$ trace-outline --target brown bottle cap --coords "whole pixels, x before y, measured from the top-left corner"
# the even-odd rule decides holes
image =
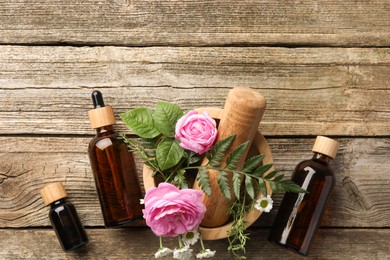
[[[339,146],[338,142],[332,139],[322,136],[317,136],[317,137],[312,150],[314,152],[320,153],[328,156],[334,159],[335,158],[336,158],[337,151]]]
[[[115,125],[117,123],[116,122],[113,110],[111,106],[104,106],[106,107],[101,107],[93,109],[88,111],[89,118],[92,128],[96,129],[105,126],[111,125]]]
[[[54,182],[56,183],[52,183],[46,186],[40,190],[40,193],[44,201],[45,205],[48,205],[54,202],[63,198],[67,197],[67,194],[63,185],[61,182]]]

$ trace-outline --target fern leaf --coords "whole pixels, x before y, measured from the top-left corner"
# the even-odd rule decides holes
[[[252,157],[250,159],[246,160],[243,166],[242,171],[245,173],[252,173],[254,169],[260,165],[262,161],[265,156],[264,154],[260,154]]]
[[[200,169],[196,178],[197,181],[202,190],[206,195],[211,196],[211,190],[209,178],[208,174],[208,170],[204,169]]]
[[[303,189],[298,185],[292,181],[290,180],[285,180],[278,183],[280,184],[280,185],[283,190],[284,191],[289,192],[304,193],[308,193],[307,191]]]
[[[226,168],[230,170],[234,170],[237,169],[237,164],[241,158],[247,147],[249,142],[248,141],[236,147],[228,156],[226,160]]]
[[[272,164],[266,164],[264,165],[263,165],[257,168],[253,173],[254,176],[262,178],[265,173],[274,165]]]
[[[281,174],[277,176],[272,180],[276,182],[277,182],[281,181],[284,177],[284,174]]]
[[[269,180],[273,178],[277,173],[277,171],[275,170],[271,172],[265,176],[264,177],[265,179]]]
[[[246,176],[245,179],[245,183],[246,191],[251,198],[254,199],[255,194],[254,193],[254,189],[252,181],[252,178],[250,176]]]
[[[207,156],[207,157],[209,160],[209,165],[213,166],[214,167],[219,167],[221,164],[221,162],[225,152],[230,148],[235,137],[235,135],[233,135],[216,143],[214,147],[211,151]]]
[[[263,195],[264,196],[268,195],[267,194],[267,188],[264,180],[262,179],[258,179],[259,188],[261,192]]]
[[[188,184],[187,181],[185,177],[185,171],[186,170],[182,169],[178,171],[174,178],[174,183],[175,181],[178,185],[180,189],[184,189],[188,188]]]
[[[225,197],[229,200],[227,201],[231,201],[231,195],[229,186],[229,182],[227,177],[228,175],[227,173],[223,171],[219,171],[218,178],[217,180],[220,188]]]
[[[241,179],[241,175],[238,173],[237,172],[233,172],[233,189],[235,194],[237,198],[238,201],[240,198]]]

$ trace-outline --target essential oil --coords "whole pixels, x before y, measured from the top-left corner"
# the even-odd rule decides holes
[[[66,200],[67,194],[62,183],[61,182],[57,182],[48,185],[41,189],[40,192],[45,204],[50,206],[51,208],[49,213],[49,217],[58,239],[64,251],[69,251],[80,247],[88,243],[88,238],[86,233],[81,223],[74,205]]]
[[[338,146],[338,142],[326,137],[318,136],[312,150],[314,154],[313,158],[302,162],[297,165],[292,175],[292,180],[303,189],[309,193],[297,193],[287,192],[284,196],[274,222],[274,224],[269,236],[269,240],[293,249],[302,254],[306,255],[313,241],[315,235],[321,222],[322,217],[330,196],[335,184],[334,176],[328,164],[331,159],[336,157]]]
[[[142,210],[143,206],[139,203],[142,196],[141,190],[132,153],[128,151],[128,147],[120,137],[118,133],[114,131],[113,127],[116,123],[113,111],[111,106],[105,106],[101,92],[95,90],[92,94],[94,109],[89,111],[89,116],[92,127],[96,129],[96,135],[91,141],[89,145],[88,152],[92,170],[97,190],[104,221],[106,227],[114,227],[132,223],[136,221],[141,220],[143,215]]]

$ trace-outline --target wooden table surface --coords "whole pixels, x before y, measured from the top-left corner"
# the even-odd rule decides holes
[[[90,93],[99,88],[118,114],[138,106],[152,106],[158,101],[171,101],[187,109],[206,106],[222,107],[228,91],[237,86],[252,87],[264,95],[268,103],[260,128],[271,148],[276,168],[289,177],[295,165],[302,160],[311,157],[310,151],[316,135],[325,135],[336,139],[341,145],[337,158],[332,164],[337,180],[334,196],[309,257],[304,257],[268,242],[266,238],[281,200],[282,194],[274,195],[275,205],[273,212],[262,216],[252,229],[247,253],[249,259],[390,259],[390,137],[390,4],[388,0],[366,1],[343,0],[337,1],[218,1],[60,0],[34,0],[28,1],[0,0],[0,259],[32,258],[37,259],[152,259],[159,240],[146,228],[104,229],[102,218],[87,154],[87,146],[94,134],[88,122],[87,111],[91,108]],[[48,212],[38,193],[40,187],[55,181],[64,181],[70,199],[75,205],[90,237],[91,244],[77,252],[63,253],[50,226]],[[217,250],[217,259],[231,259],[226,252],[227,240],[206,241],[206,246]],[[123,123],[119,122],[118,131],[126,131]],[[174,248],[174,240],[167,243]]]

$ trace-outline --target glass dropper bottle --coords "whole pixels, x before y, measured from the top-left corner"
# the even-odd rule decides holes
[[[119,135],[113,128],[116,122],[112,107],[105,105],[101,91],[93,91],[92,98],[94,108],[88,112],[90,121],[92,128],[96,129],[96,136],[89,142],[88,152],[91,166],[96,186],[104,221],[106,227],[115,227],[137,222],[143,219],[142,206],[140,202],[142,195],[133,155]]]
[[[49,217],[58,239],[64,251],[69,251],[80,247],[88,243],[88,238],[83,226],[82,225],[76,210],[73,204],[67,200],[67,194],[63,185],[61,182],[56,182],[46,186],[39,191],[46,205],[50,205]]]

